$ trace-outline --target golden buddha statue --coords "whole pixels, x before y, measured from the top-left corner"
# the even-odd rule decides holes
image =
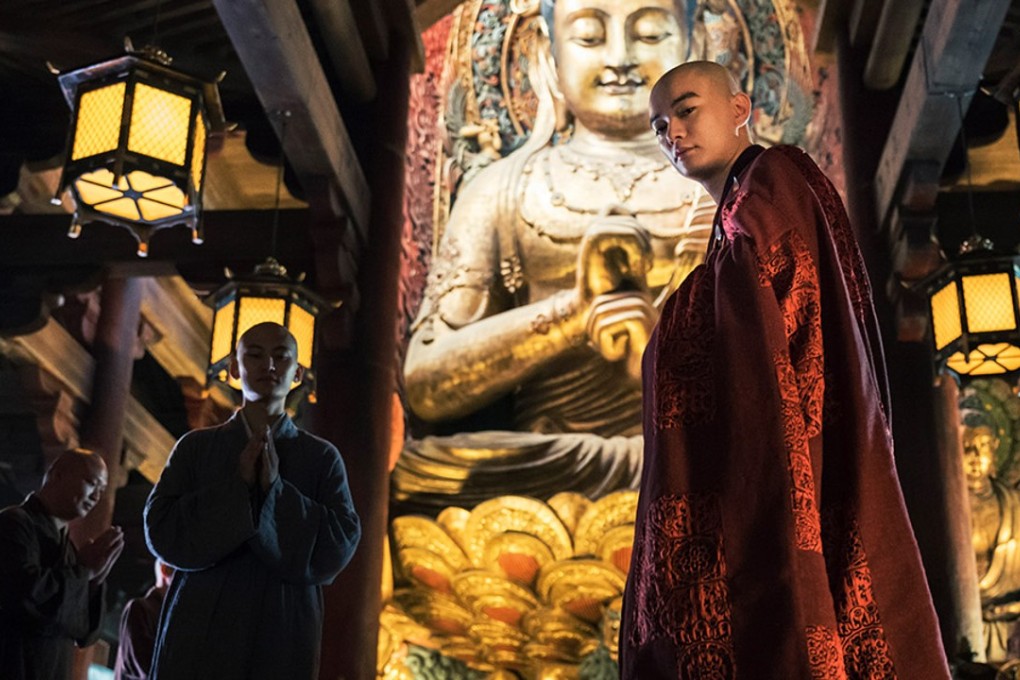
[[[972,528],[972,541],[975,554],[981,599],[987,661],[998,664],[1007,660],[1008,642],[1020,617],[1020,551],[1017,544],[1017,533],[1020,529],[1020,490],[998,479],[996,460],[1000,440],[985,413],[978,411],[964,411],[962,434],[964,470],[969,492]]]
[[[682,61],[690,46],[686,10],[667,0],[542,0],[554,67],[540,53],[530,78],[540,101],[531,136],[521,148],[481,169],[459,192],[438,244],[421,309],[414,324],[404,367],[407,401],[417,416],[432,423],[461,419],[511,394],[513,420],[508,430],[475,432],[410,441],[393,474],[393,500],[421,509],[474,504],[490,497],[514,492],[544,498],[570,489],[593,497],[638,484],[641,454],[641,357],[664,300],[704,257],[715,207],[701,187],[675,173],[661,155],[649,127],[647,105],[651,87],[662,73]]]

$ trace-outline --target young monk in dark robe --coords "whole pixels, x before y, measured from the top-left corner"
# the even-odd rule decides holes
[[[883,360],[867,276],[839,195],[804,152],[784,145],[767,150],[751,144],[747,128],[752,104],[721,65],[693,61],[666,73],[651,92],[651,122],[662,149],[679,172],[700,182],[719,204],[714,235],[705,264],[694,270],[666,305],[644,357],[645,453],[633,556],[625,595],[620,644],[621,677],[634,680],[727,678],[936,680],[950,677],[933,608],[895,472]]]
[[[241,337],[229,371],[242,382],[244,405],[225,425],[188,433],[179,440],[145,507],[145,533],[151,551],[176,570],[161,611],[152,678],[167,680],[203,678],[311,680],[318,677],[323,611],[321,586],[331,583],[352,557],[361,535],[360,521],[353,506],[343,461],[333,444],[298,429],[284,411],[285,398],[300,373],[295,339],[283,326],[267,322],[250,328]]]

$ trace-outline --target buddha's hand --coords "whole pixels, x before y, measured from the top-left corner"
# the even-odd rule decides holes
[[[592,221],[581,242],[578,258],[577,277],[578,298],[582,305],[590,305],[596,297],[607,293],[647,291],[646,275],[651,270],[653,262],[652,248],[648,233],[631,214],[609,214],[597,217]]]
[[[589,345],[610,362],[624,361],[629,377],[640,381],[642,355],[658,314],[649,298],[646,277],[652,266],[653,257],[649,235],[632,214],[612,212],[594,219],[581,242],[577,273],[577,296],[584,318]]]
[[[1014,621],[1020,617],[1020,602],[1010,602],[994,605],[988,605],[983,608],[983,618],[987,621]]]
[[[586,326],[589,344],[609,362],[624,361],[628,376],[635,381],[640,381],[642,356],[658,316],[647,291],[609,293],[597,296],[589,307]]]

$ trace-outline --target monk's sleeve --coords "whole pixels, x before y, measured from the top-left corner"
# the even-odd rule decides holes
[[[328,445],[315,498],[306,495],[280,476],[269,489],[259,514],[257,532],[249,541],[249,545],[262,561],[287,581],[316,585],[330,583],[352,558],[361,536],[360,520],[355,511],[343,462],[335,447]]]
[[[55,565],[42,565],[36,531],[30,520],[20,513],[6,512],[0,514],[0,609],[13,614],[20,619],[25,629],[43,635],[70,637],[81,645],[89,644],[97,639],[103,611],[104,588],[90,586],[87,570],[79,565],[59,562]]]
[[[200,457],[212,455],[193,432],[178,441],[159,480],[150,494],[144,510],[144,524],[146,539],[150,550],[164,561],[179,570],[194,571],[211,567],[242,545],[254,532],[250,491],[238,475],[217,476],[207,479],[200,474]]]

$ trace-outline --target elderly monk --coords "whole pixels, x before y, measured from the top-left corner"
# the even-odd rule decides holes
[[[30,495],[21,505],[7,508],[0,512],[0,676],[6,680],[63,680],[70,677],[74,643],[84,647],[98,638],[104,612],[104,581],[125,546],[120,527],[111,527],[78,549],[69,538],[68,523],[85,516],[97,504],[105,490],[108,479],[106,466],[101,457],[82,448],[62,453],[47,471],[40,491]]]
[[[650,119],[661,149],[680,173],[701,183],[719,204],[708,256],[668,301],[644,357],[645,464],[641,483],[633,559],[626,590],[620,642],[622,678],[646,680],[661,678],[893,678],[927,680],[950,677],[935,615],[894,469],[883,361],[867,277],[841,200],[829,181],[802,151],[791,147],[762,148],[751,144],[746,127],[752,105],[720,65],[695,61],[668,72],[652,89]]]
[[[343,462],[335,446],[296,427],[283,408],[292,384],[301,377],[296,341],[286,328],[274,323],[261,323],[242,334],[228,370],[241,381],[245,404],[225,425],[187,433],[177,444],[145,507],[145,535],[153,553],[177,570],[165,599],[157,635],[153,677],[162,680],[215,677],[221,680],[265,678],[317,679],[322,627],[322,586],[331,583],[352,557],[362,532],[354,509]]]

